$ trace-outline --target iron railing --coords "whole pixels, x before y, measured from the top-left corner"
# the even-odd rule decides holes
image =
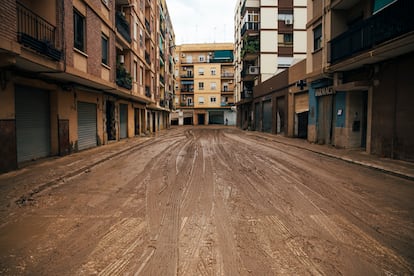
[[[130,33],[130,26],[128,22],[125,18],[123,14],[121,12],[117,11],[116,14],[116,28],[123,38],[130,43],[132,41]]]
[[[414,30],[414,21],[412,17],[412,12],[414,9],[414,1],[410,0],[400,0],[367,19],[362,21],[330,41],[330,47],[331,51],[330,62],[335,63],[360,53],[374,48],[383,42],[391,40]]]
[[[62,51],[58,50],[56,46],[56,27],[51,24],[40,16],[34,13],[20,3],[16,2],[17,20],[17,38],[20,43],[34,50],[39,53],[43,54],[57,61],[61,59],[62,55]]]
[[[241,30],[241,36],[242,36],[248,31],[259,31],[259,23],[257,22],[246,22],[243,26]]]
[[[151,65],[151,62],[150,55],[146,50],[145,53],[145,59],[148,65]]]
[[[151,93],[150,88],[149,86],[145,86],[145,96],[150,97],[151,97]]]

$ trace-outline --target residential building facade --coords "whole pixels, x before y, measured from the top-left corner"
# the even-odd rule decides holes
[[[234,108],[234,84],[233,43],[212,43],[208,44],[184,44],[176,47],[175,56],[175,71],[176,77],[175,102],[177,111],[175,112],[174,123],[180,125],[197,125],[220,124],[235,125],[236,115]]]
[[[290,137],[307,138],[309,105],[308,96],[308,92],[305,78],[306,60],[303,60],[254,87],[252,104],[253,116],[254,120],[252,122],[251,129],[259,131],[282,135]]]
[[[253,93],[253,88],[306,57],[306,42],[307,4],[306,0],[281,0],[277,1],[263,0],[239,0],[237,4],[235,12],[235,75],[235,97],[238,107],[238,126],[242,128],[248,128],[253,120],[253,110],[251,110],[251,104]]]
[[[414,161],[414,133],[412,129],[414,122],[414,112],[411,106],[414,100],[410,82],[411,68],[414,63],[414,22],[410,11],[414,8],[414,2],[407,0],[356,0],[340,1],[308,0],[308,7],[308,45],[307,68],[309,91],[309,120],[308,137],[309,141],[344,148],[361,148],[370,153],[386,157]]]
[[[0,29],[0,82],[0,142],[3,146],[1,150],[0,172],[17,169],[21,163],[48,156],[63,155],[126,138],[153,132],[169,126],[170,101],[174,84],[173,71],[173,54],[174,34],[165,1],[129,0],[58,1],[54,0],[37,1],[31,0],[5,0],[0,3],[0,17],[6,19]]]

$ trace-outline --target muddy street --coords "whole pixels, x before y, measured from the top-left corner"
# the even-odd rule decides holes
[[[280,275],[414,275],[414,182],[276,142],[232,128],[218,127],[176,127],[164,133],[75,175],[63,178],[33,195],[30,201],[0,207],[0,275]],[[16,188],[14,198],[22,197],[21,190]]]

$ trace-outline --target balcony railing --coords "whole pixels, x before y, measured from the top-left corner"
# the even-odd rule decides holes
[[[148,65],[151,65],[151,62],[150,55],[146,50],[145,53],[145,59]]]
[[[125,67],[122,65],[118,65],[116,71],[116,84],[119,86],[127,89],[130,90],[132,89],[132,78],[130,74],[130,73],[127,72]]]
[[[242,36],[248,31],[259,31],[259,23],[257,22],[246,22],[243,26],[241,30],[241,36]]]
[[[241,99],[251,99],[253,96],[253,91],[251,90],[243,90],[241,93]]]
[[[116,14],[116,28],[123,38],[130,43],[131,43],[132,40],[130,34],[130,26],[128,22],[125,18],[123,14],[121,12],[117,11]]]
[[[192,74],[184,74],[179,76],[181,77],[179,78],[185,79],[183,78],[189,79],[190,78],[194,78],[194,75]]]
[[[371,49],[386,41],[391,40],[414,30],[414,21],[412,17],[412,12],[414,8],[414,1],[410,0],[400,0],[369,18],[359,23],[333,39],[330,41],[331,53],[330,62],[335,63],[350,57],[354,55]]]
[[[224,78],[233,78],[234,77],[234,73],[231,73],[225,72],[221,74],[221,77]]]
[[[253,39],[249,41],[242,47],[241,53],[241,57],[244,57],[248,55],[255,56],[259,55],[260,48],[260,44],[258,39]]]
[[[146,30],[150,33],[151,33],[150,22],[146,19],[145,18],[145,22]]]
[[[182,102],[180,104],[181,107],[193,107],[194,105],[194,103],[190,103]]]
[[[34,13],[25,7],[21,4],[17,2],[17,34],[19,43],[20,43],[32,49],[41,54],[43,54],[57,61],[61,59],[62,55],[62,51],[58,50],[56,46],[56,27],[52,25],[44,19],[38,15]]]
[[[151,93],[150,88],[149,86],[145,86],[145,96],[150,97],[151,97]]]
[[[192,88],[183,88],[179,90],[183,93],[194,93],[194,89]]]

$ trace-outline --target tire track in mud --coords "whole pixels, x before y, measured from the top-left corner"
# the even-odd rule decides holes
[[[320,175],[308,169],[308,178],[306,181],[302,176],[296,177],[286,166],[291,166],[295,169],[299,169],[297,160],[295,158],[296,164],[289,163],[289,158],[281,158],[268,154],[263,153],[263,157],[258,159],[263,159],[273,170],[277,165],[284,176],[282,178],[287,185],[292,185],[297,192],[296,195],[300,197],[294,201],[299,202],[303,200],[309,203],[308,210],[314,209],[316,214],[310,216],[314,221],[314,227],[319,224],[331,235],[330,240],[334,240],[338,247],[343,247],[344,244],[348,247],[358,250],[361,256],[365,256],[369,253],[373,256],[368,258],[367,262],[375,261],[378,266],[382,266],[384,270],[390,267],[398,267],[407,273],[410,269],[410,265],[402,258],[397,255],[393,250],[383,245],[370,235],[372,233],[360,229],[361,223],[365,224],[358,216],[357,221],[359,227],[353,227],[353,230],[343,231],[343,224],[334,219],[339,216],[332,217],[326,214],[327,210],[321,210],[318,205],[327,207],[326,204],[330,205],[329,212],[338,212],[338,209],[333,207],[324,193],[317,192],[305,184],[314,177]],[[362,209],[374,210],[374,206],[355,197],[355,193],[351,193],[346,189],[338,185],[334,187],[331,183],[335,183],[337,178],[331,177],[333,181],[327,181],[325,172],[323,181],[313,181],[325,186],[330,186],[332,190],[340,190],[336,192],[341,194],[341,202],[345,210],[354,217],[355,210]],[[235,139],[239,142],[253,146],[256,150],[263,146],[268,152],[270,148],[279,151],[277,147],[248,138],[249,142],[241,138],[225,134],[231,139]],[[339,218],[348,222],[346,223],[354,226],[355,219],[350,221],[344,217],[345,216],[349,219],[349,215],[340,210],[339,211],[344,215]],[[252,179],[258,179],[264,175],[258,173],[254,176],[254,170],[249,172],[253,174]],[[286,150],[280,150],[281,151],[293,157],[298,157],[293,153],[287,152]],[[363,206],[359,207],[348,204],[357,200],[357,204]],[[269,172],[268,181],[276,176]],[[309,220],[303,215],[299,219],[308,222]],[[289,198],[289,193],[283,193],[283,198]],[[266,190],[274,197],[276,195],[270,190]],[[316,197],[316,204],[309,196]],[[305,162],[305,158],[299,156],[299,160]],[[370,248],[370,253],[362,249],[364,248]],[[291,212],[290,216],[295,218],[296,214]],[[249,164],[248,168],[255,167],[254,165]],[[283,211],[289,213],[289,209]],[[341,257],[346,258],[346,256]]]

